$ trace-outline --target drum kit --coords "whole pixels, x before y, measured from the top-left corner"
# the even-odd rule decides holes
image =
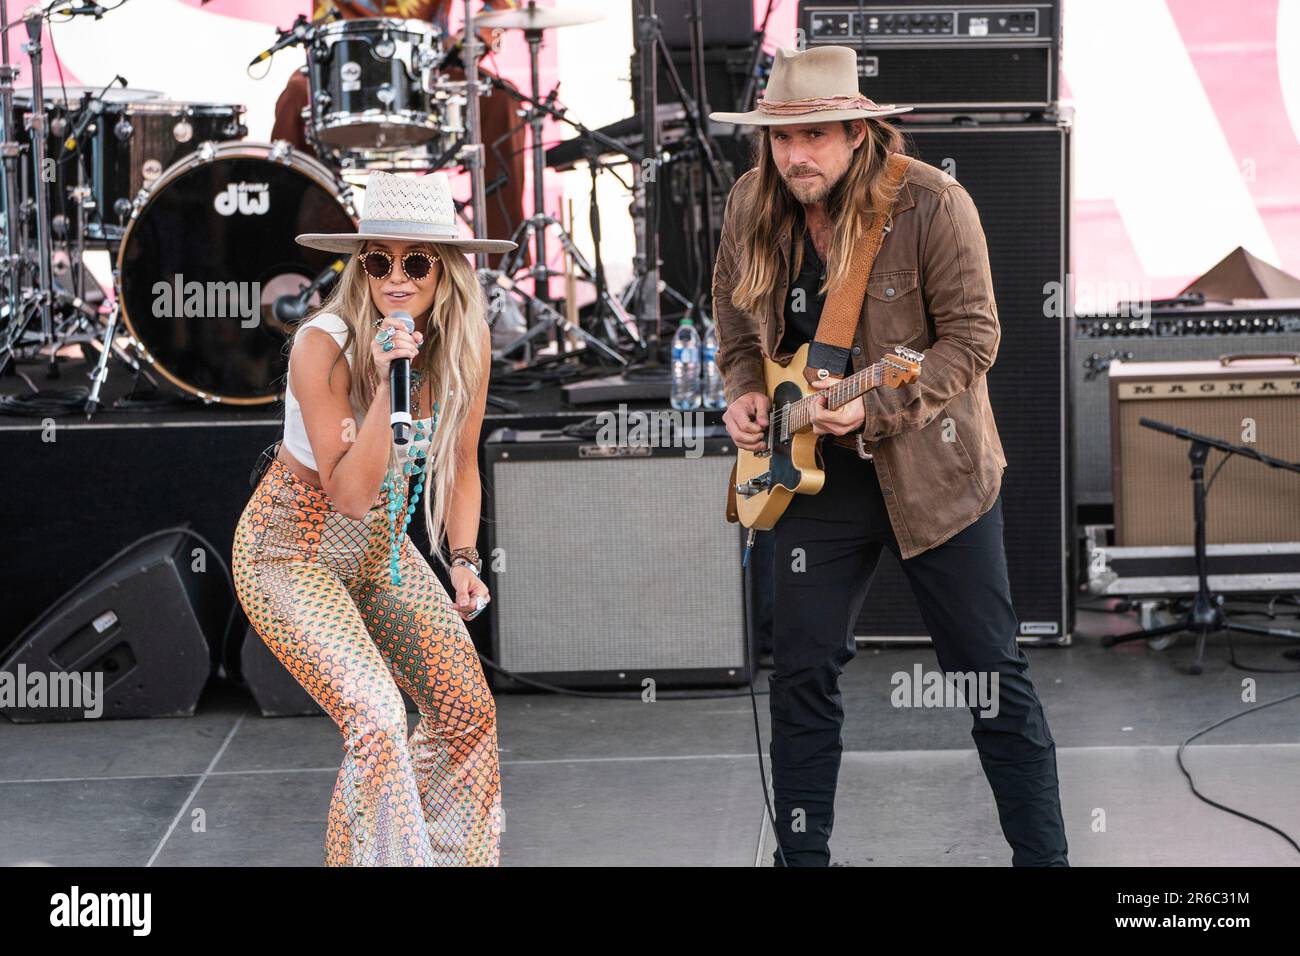
[[[628,366],[622,345],[646,346],[624,298],[605,290],[597,240],[596,266],[592,267],[557,220],[544,212],[543,122],[550,116],[589,134],[539,89],[539,57],[544,31],[602,19],[603,15],[536,7],[473,14],[466,0],[464,79],[452,80],[446,66],[458,44],[431,22],[392,18],[346,20],[300,17],[254,64],[290,46],[304,46],[311,98],[302,115],[315,158],[282,142],[248,142],[240,104],[179,102],[157,91],[130,88],[120,75],[105,87],[42,87],[42,29],[56,5],[30,9],[13,27],[26,27],[32,86],[16,89],[5,43],[0,68],[0,159],[3,237],[0,261],[0,374],[18,357],[48,356],[48,378],[58,378],[57,352],[76,343],[94,364],[88,387],[65,399],[93,416],[113,357],[157,388],[155,373],[179,390],[181,400],[240,405],[270,404],[281,400],[287,336],[343,269],[338,256],[297,246],[295,234],[351,230],[357,221],[354,188],[370,170],[426,172],[458,165],[470,174],[473,197],[459,212],[472,225],[484,222],[483,148],[477,98],[492,89],[476,69],[480,31],[521,30],[530,53],[531,97],[489,77],[519,103],[517,113],[531,129],[534,211],[511,237],[533,255],[508,255],[492,270],[480,254],[476,264],[489,301],[489,321],[526,310],[533,327],[496,352],[506,357],[550,329],[562,354],[566,333],[606,360]],[[598,335],[584,329],[573,311],[556,308],[548,294],[547,237],[563,246],[573,269],[597,288]],[[113,265],[113,296],[107,296],[84,267],[87,250],[106,250]],[[63,5],[60,14],[105,13],[104,7]],[[12,27],[0,2],[0,32]]]

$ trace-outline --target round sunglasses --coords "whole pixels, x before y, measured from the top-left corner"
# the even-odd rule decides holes
[[[400,258],[403,273],[412,280],[419,281],[428,277],[432,270],[433,262],[440,258],[436,255],[431,256],[423,252],[414,251],[402,254]],[[369,276],[376,279],[384,279],[390,274],[395,256],[383,250],[370,250],[361,257],[362,265]]]

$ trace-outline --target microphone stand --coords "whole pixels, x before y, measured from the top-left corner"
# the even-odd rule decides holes
[[[18,202],[19,160],[21,149],[13,129],[13,84],[20,70],[10,64],[8,37],[9,24],[7,3],[0,2],[0,160],[0,173],[4,207],[4,233],[1,248],[3,255],[0,277],[4,284],[5,322],[20,325],[19,312],[23,306],[20,296],[22,257],[20,253],[22,246],[19,236],[21,227]],[[0,370],[4,363],[0,360]]]
[[[39,286],[37,301],[41,318],[41,342],[47,345],[55,340],[51,305],[52,273],[52,241],[49,224],[48,185],[44,177],[47,140],[47,133],[43,85],[41,76],[43,15],[41,8],[33,7],[24,18],[29,40],[22,46],[32,62],[32,112],[29,118],[29,128],[35,177],[36,221]],[[50,350],[47,378],[58,378],[57,349]]]
[[[633,342],[641,343],[641,335],[635,320],[628,312],[622,301],[610,294],[604,281],[603,263],[601,258],[599,209],[596,199],[595,176],[601,164],[598,158],[601,152],[615,152],[634,164],[641,158],[622,143],[569,117],[567,109],[556,107],[547,101],[526,94],[499,80],[493,80],[494,87],[534,111],[573,128],[586,145],[586,159],[591,170],[592,180],[590,208],[592,233],[596,264],[592,265],[576,246],[562,224],[549,215],[530,217],[541,221],[541,228],[553,227],[557,233],[562,247],[585,278],[596,287],[597,320],[603,320],[612,345],[618,346],[616,330],[621,329]],[[519,271],[525,243],[521,241],[517,250],[507,253],[500,263],[500,271],[510,276]],[[506,355],[545,330],[545,326],[535,325],[530,332],[503,347],[498,354]],[[620,355],[616,360],[621,365],[628,364]],[[531,303],[537,305],[533,297],[523,295]],[[544,307],[541,312],[548,315],[552,312]],[[617,324],[608,318],[611,314],[617,319]],[[520,230],[515,236],[525,238]],[[527,222],[520,229],[527,230]]]
[[[637,18],[637,49],[641,80],[639,108],[642,120],[642,152],[641,167],[635,173],[641,188],[644,229],[642,273],[644,277],[640,289],[640,317],[647,327],[648,352],[646,365],[641,369],[640,378],[666,384],[670,382],[670,368],[660,360],[660,325],[661,319],[659,281],[660,250],[658,173],[661,159],[657,110],[657,40],[661,35],[659,23],[655,10],[655,0],[640,0],[641,11]]]
[[[1198,589],[1191,607],[1182,620],[1163,626],[1103,637],[1102,647],[1111,647],[1120,643],[1175,634],[1187,631],[1197,635],[1196,652],[1188,673],[1196,676],[1201,673],[1205,645],[1208,635],[1222,631],[1234,631],[1300,640],[1300,633],[1278,628],[1270,628],[1233,622],[1223,610],[1224,596],[1212,594],[1208,581],[1208,567],[1206,533],[1206,502],[1208,490],[1204,477],[1206,461],[1211,448],[1253,459],[1271,467],[1285,469],[1300,473],[1300,465],[1267,456],[1253,450],[1142,416],[1138,422],[1143,426],[1190,442],[1188,457],[1192,467],[1191,473],[1194,523],[1194,548],[1198,582]]]
[[[769,21],[775,5],[775,0],[768,0],[763,20],[761,26],[755,30],[751,44],[751,55],[747,70],[746,82],[736,107],[738,111],[746,111],[752,108],[756,97],[756,89],[759,72],[759,66],[763,56],[763,42],[767,33]]]
[[[471,182],[471,201],[473,212],[473,234],[475,238],[486,238],[486,197],[484,177],[484,149],[482,140],[479,80],[479,64],[480,44],[475,26],[471,0],[464,0],[464,69],[466,80],[467,106],[467,129],[465,135],[466,142],[463,161],[470,174]],[[475,256],[476,269],[481,270],[487,267],[487,253],[477,252]]]

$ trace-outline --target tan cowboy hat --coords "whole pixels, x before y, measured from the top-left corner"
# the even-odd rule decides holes
[[[757,102],[755,110],[743,113],[710,112],[710,120],[726,123],[757,125],[786,125],[866,118],[877,118],[909,112],[912,106],[878,105],[859,91],[856,52],[849,47],[832,45],[815,47],[802,51],[778,47],[765,93]]]
[[[362,216],[356,233],[301,234],[295,238],[298,243],[307,247],[336,252],[350,253],[367,240],[388,240],[404,242],[423,242],[454,246],[472,252],[499,253],[515,249],[517,243],[507,240],[464,238],[459,234],[449,180],[445,171],[421,176],[404,176],[375,171],[369,174]]]

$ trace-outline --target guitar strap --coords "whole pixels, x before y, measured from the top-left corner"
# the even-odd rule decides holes
[[[804,376],[809,383],[819,379],[844,377],[850,367],[850,349],[858,327],[869,276],[884,239],[887,220],[892,220],[892,203],[885,216],[877,215],[861,241],[851,254],[851,262],[846,281],[829,292],[823,307],[814,339],[810,344]],[[909,161],[903,154],[890,154],[885,174],[886,194],[896,196]]]
[[[858,327],[868,279],[886,232],[886,221],[892,219],[892,204],[886,216],[874,216],[873,223],[852,253],[852,264],[845,282],[830,291],[822,309],[816,333],[810,347],[804,374],[808,382],[828,377],[842,378],[850,366],[850,351],[854,335]],[[896,196],[909,162],[906,156],[897,153],[889,155],[885,175],[886,194]],[[728,488],[726,519],[733,524],[739,521],[735,490],[737,463],[733,463]]]

